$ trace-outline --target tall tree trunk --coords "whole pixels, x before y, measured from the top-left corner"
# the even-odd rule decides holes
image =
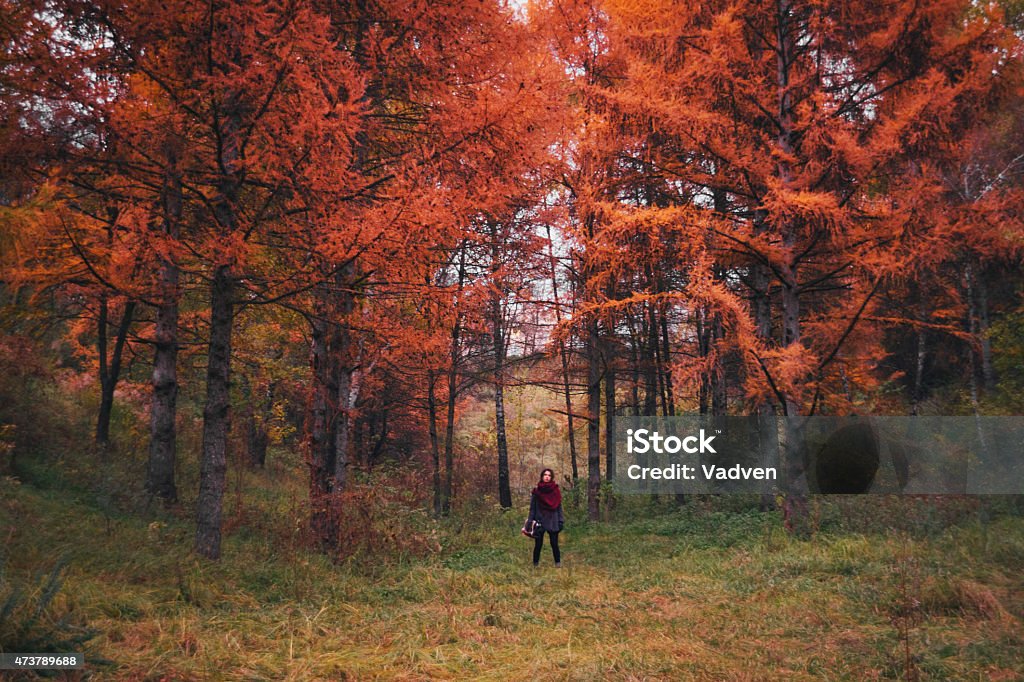
[[[806,533],[808,484],[806,471],[807,465],[805,451],[793,445],[802,442],[801,436],[792,430],[793,418],[800,414],[800,405],[787,393],[783,407],[783,413],[787,418],[787,456],[785,464],[786,504],[785,513],[789,527],[801,534]],[[781,267],[782,274],[783,346],[787,347],[800,342],[799,299],[796,281],[796,267]]]
[[[600,502],[599,497],[601,480],[600,467],[600,419],[601,397],[601,374],[600,339],[597,319],[592,315],[587,322],[586,355],[588,370],[588,436],[587,440],[588,460],[588,518],[593,521],[599,520]]]
[[[107,296],[103,294],[100,304],[99,339],[99,354],[101,397],[95,436],[96,442],[103,445],[109,444],[110,436],[110,424],[115,390],[120,377],[120,372],[124,348],[129,329],[133,319],[135,305],[135,301],[126,301],[115,338],[115,345],[107,366],[107,328],[109,311]]]
[[[146,484],[146,490],[169,504],[177,501],[175,478],[176,452],[176,400],[178,388],[176,366],[178,344],[177,340],[178,306],[177,293],[178,267],[170,262],[163,262],[160,267],[160,278],[164,292],[156,312],[154,339],[154,355],[152,379],[153,395],[150,413],[150,437]]]
[[[706,363],[708,358],[714,356],[715,360],[702,375],[699,390],[699,414],[710,414],[723,417],[726,413],[726,394],[721,357],[717,354],[716,343],[724,337],[720,314],[711,312],[709,308],[704,307],[697,311],[697,334],[699,355]]]
[[[461,325],[461,321],[458,321],[452,331],[450,362],[447,374],[447,384],[448,390],[446,420],[444,457],[445,463],[445,473],[442,491],[442,515],[450,514],[453,486],[454,450],[454,433],[458,387],[458,369]]]
[[[579,477],[574,420],[570,388],[570,375],[567,346],[564,339],[559,338],[558,343],[562,374],[562,383],[567,421],[568,437],[573,486],[577,484]],[[562,320],[557,281],[557,273],[551,237],[551,227],[546,225],[548,241],[549,260],[554,301],[554,308],[556,324],[560,324]]]
[[[668,416],[668,403],[665,382],[665,375],[663,367],[663,359],[661,356],[661,347],[659,339],[656,317],[652,309],[651,330],[653,334],[650,341],[653,346],[653,355],[657,392],[657,396],[660,402],[662,416]]]
[[[355,404],[353,389],[353,361],[351,345],[351,326],[349,318],[355,307],[354,293],[351,289],[356,276],[354,260],[339,269],[335,278],[338,290],[336,294],[337,302],[330,352],[333,357],[333,366],[336,372],[336,407],[334,444],[335,456],[332,491],[338,493],[344,490],[347,484],[352,418],[352,414]]]
[[[658,353],[657,335],[655,321],[655,314],[652,303],[648,302],[646,329],[644,344],[646,355],[644,366],[644,416],[657,416],[659,391],[658,381],[659,377],[659,370],[657,357]]]
[[[927,349],[926,344],[926,336],[924,326],[919,326],[916,330],[915,370],[911,398],[913,416],[918,414],[920,404],[923,398],[923,381]],[[922,324],[927,321],[927,309],[923,295],[918,291],[919,300],[918,304],[917,319]]]
[[[495,415],[497,435],[499,501],[502,508],[511,508],[512,504],[505,420],[504,397],[504,373],[502,360],[499,356],[495,374]],[[500,344],[501,340],[497,340],[496,346]]]
[[[219,265],[215,270],[211,288],[211,316],[207,376],[206,405],[204,411],[204,419],[195,547],[197,553],[209,559],[218,559],[220,555],[222,504],[225,486],[228,438],[229,431],[231,336],[233,324],[233,308],[234,278],[228,265]]]
[[[433,511],[435,517],[440,517],[442,508],[441,501],[442,497],[440,465],[440,451],[437,427],[437,406],[435,384],[437,378],[432,371],[428,371],[428,426],[431,445],[432,465],[433,499]]]
[[[109,422],[112,405],[112,392],[111,390],[109,403],[107,397],[109,381],[108,376],[108,362],[107,355],[108,345],[107,332],[109,311],[108,306],[108,298],[107,291],[100,292],[97,328],[97,339],[98,365],[101,396],[99,412],[94,437],[98,444],[105,445],[109,443]]]
[[[770,286],[769,274],[765,265],[755,262],[751,267],[752,271],[751,287],[753,296],[753,307],[755,323],[759,337],[764,340],[770,340],[772,336],[772,322],[771,301],[769,296]],[[778,458],[778,437],[775,408],[772,402],[765,401],[756,407],[759,420],[760,443],[763,467],[773,466]],[[761,496],[760,505],[761,511],[770,511],[776,509],[776,495],[769,491],[764,491]],[[759,232],[764,231],[760,217],[755,225]]]
[[[772,316],[770,295],[770,280],[767,267],[759,263],[755,263],[751,266],[752,274],[752,280],[751,285],[753,298],[754,318],[758,334],[762,340],[769,341],[772,337]]]
[[[660,321],[662,349],[661,354],[668,416],[675,416],[674,396],[671,363],[670,348],[668,330],[668,314],[667,303],[661,307]]]
[[[987,440],[981,417],[981,412],[976,351],[973,343],[969,343],[966,350],[968,359],[969,381],[969,390],[980,454],[983,461],[988,461]],[[968,327],[972,340],[977,341],[979,337],[979,313],[975,297],[977,282],[975,271],[972,263],[968,262],[964,268],[964,275],[966,287],[966,296],[968,303]]]
[[[769,278],[766,267],[755,263],[752,267],[752,285],[754,301],[753,305],[755,323],[759,337],[766,340],[772,337],[771,302],[769,296]],[[762,455],[762,464],[766,467],[774,465],[778,457],[778,436],[774,403],[766,401],[757,406],[757,413],[759,418],[760,444]],[[762,512],[776,509],[776,497],[772,492],[766,491],[761,494],[760,505]]]
[[[777,177],[784,187],[789,187],[794,180],[789,160],[794,156],[794,138],[793,108],[790,86],[790,70],[796,46],[796,35],[790,0],[778,0],[776,17],[778,118],[779,128],[777,143],[781,153],[777,165]],[[805,455],[801,452],[793,452],[793,438],[786,437],[790,453],[786,463],[786,515],[791,527],[803,530],[807,517],[807,498],[808,490]],[[801,342],[798,263],[794,259],[779,266],[781,288],[782,322],[782,347],[787,348]],[[782,243],[788,253],[792,254],[796,242],[798,227],[792,219],[782,230]],[[790,418],[799,415],[800,407],[794,397],[786,393],[782,407],[784,415]]]
[[[338,363],[337,372],[337,392],[334,439],[335,443],[335,457],[333,475],[334,479],[332,489],[334,493],[341,493],[347,486],[352,425],[351,413],[353,408],[351,401],[352,377],[352,368],[344,365],[343,360]]]
[[[631,373],[630,389],[631,397],[631,415],[638,418],[641,414],[639,396],[640,372],[639,347],[639,339],[632,313],[627,311],[626,320],[628,325],[630,337],[630,351]]]
[[[571,398],[569,377],[570,373],[567,348],[564,340],[559,340],[559,349],[562,371],[563,391],[567,421],[568,436],[573,486],[579,481],[579,472],[573,408]]]
[[[725,416],[727,412],[727,388],[725,371],[726,371],[722,356],[716,351],[716,360],[711,376],[712,412],[713,416]],[[715,312],[712,321],[712,339],[715,344],[725,338],[721,315]]]
[[[263,468],[265,464],[266,454],[269,443],[269,436],[267,428],[273,401],[274,384],[270,383],[265,396],[258,396],[247,376],[243,373],[241,379],[244,399],[243,420],[245,430],[246,452],[245,461],[250,468]]]
[[[502,301],[504,288],[499,280],[501,251],[497,223],[492,221],[491,227],[491,315],[493,350],[495,361],[494,377],[495,389],[495,414],[498,474],[499,502],[501,507],[507,509],[512,507],[509,465],[506,433],[504,399],[504,364],[506,348],[503,330]]]
[[[616,386],[614,350],[610,330],[608,330],[603,344],[604,370],[605,425],[605,446],[606,468],[605,478],[609,483],[614,479],[616,468],[616,458],[614,434],[616,403]]]
[[[695,312],[695,328],[697,343],[697,352],[702,361],[706,362],[710,352],[710,326],[707,322],[708,310],[707,306],[701,306]],[[707,414],[709,410],[710,396],[711,390],[709,373],[705,370],[701,375],[698,390],[698,410],[701,415]]]
[[[210,291],[210,334],[207,364],[206,403],[204,409],[204,417],[195,545],[195,553],[210,559],[220,559],[222,509],[226,473],[228,440],[230,428],[230,392],[231,340],[234,318],[233,300],[236,278],[229,261],[215,264]],[[219,136],[218,162],[223,171],[217,183],[217,193],[212,202],[212,212],[218,233],[227,239],[237,235],[238,225],[237,203],[242,174],[240,133],[242,124],[242,93],[234,92],[225,98],[223,113],[218,132]]]
[[[458,391],[458,377],[461,349],[461,335],[463,319],[462,313],[458,312],[451,333],[450,358],[448,373],[448,388],[445,443],[445,477],[442,491],[441,512],[444,516],[450,513],[451,505],[454,461],[454,434],[456,406]],[[460,247],[458,279],[458,291],[460,297],[464,285],[466,274],[465,260],[466,254],[466,245],[464,241]],[[461,301],[457,300],[456,305],[461,307]]]
[[[166,505],[177,501],[175,478],[176,450],[176,400],[178,387],[176,365],[178,348],[179,286],[179,268],[171,257],[164,257],[160,259],[158,273],[158,301],[154,329],[154,354],[152,378],[153,395],[150,413],[150,438],[145,488],[152,495],[160,497]],[[162,191],[163,232],[170,241],[180,239],[180,221],[182,210],[182,190],[179,176],[176,171],[177,156],[173,143],[169,143],[166,152],[168,167]]]
[[[614,434],[616,409],[615,342],[615,325],[614,315],[608,315],[606,319],[601,350],[604,378],[605,418],[605,480],[610,483],[614,479],[616,468],[616,456]],[[605,293],[608,300],[616,299],[615,281],[610,278]]]
[[[978,339],[980,349],[982,384],[985,391],[990,392],[995,389],[996,379],[992,358],[990,331],[990,314],[988,298],[988,291],[984,269],[980,269],[978,275],[975,279],[975,285],[977,296],[977,311]]]
[[[727,389],[725,356],[721,351],[720,341],[724,340],[725,336],[721,312],[711,311],[709,342],[707,346],[708,353],[714,353],[715,361],[710,375],[711,409],[713,416],[725,416],[727,412]],[[728,216],[729,210],[728,194],[723,190],[717,187],[713,192],[714,211],[719,215]],[[725,280],[725,268],[718,267],[715,272],[716,280],[721,281]]]
[[[338,529],[334,511],[330,498],[333,486],[333,474],[335,466],[335,440],[332,436],[331,422],[335,409],[335,397],[337,393],[333,364],[335,359],[330,348],[331,324],[329,320],[332,294],[325,282],[314,288],[314,315],[311,321],[311,350],[310,357],[313,379],[311,406],[308,415],[308,465],[310,473],[310,526],[315,539],[322,550],[329,551],[337,546]]]

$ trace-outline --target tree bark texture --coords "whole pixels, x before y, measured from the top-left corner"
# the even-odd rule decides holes
[[[108,363],[107,354],[108,339],[107,332],[109,310],[107,297],[103,295],[100,304],[99,335],[99,364],[101,396],[95,435],[96,442],[102,445],[110,444],[110,423],[114,399],[114,394],[120,375],[124,347],[134,314],[135,301],[126,301],[115,337],[115,344]]]
[[[600,338],[597,320],[592,317],[587,323],[586,353],[588,369],[588,436],[587,440],[588,462],[588,518],[595,521],[599,519],[600,509],[599,497],[601,480],[600,463],[600,439],[601,375]]]
[[[204,419],[195,547],[197,553],[209,559],[218,559],[221,551],[221,522],[227,463],[228,434],[230,426],[230,366],[233,313],[234,280],[229,265],[221,265],[216,268],[211,287],[211,316],[207,376],[206,405],[204,411]]]
[[[152,400],[150,412],[150,440],[145,488],[149,493],[162,499],[165,504],[175,503],[177,499],[175,480],[176,452],[176,401],[178,389],[177,372],[179,300],[179,267],[170,257],[160,259],[158,273],[159,303],[156,310],[154,329],[154,353],[152,379]],[[163,208],[163,232],[170,241],[180,239],[180,220],[182,209],[182,192],[180,179],[175,170],[176,154],[169,145],[167,154],[170,171],[166,173],[162,194]]]

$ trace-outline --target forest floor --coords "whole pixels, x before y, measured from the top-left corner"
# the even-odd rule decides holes
[[[698,498],[679,509],[672,500],[623,499],[609,521],[586,524],[582,510],[567,508],[562,569],[556,569],[546,545],[540,569],[530,567],[531,542],[519,534],[526,504],[505,515],[485,503],[438,521],[412,509],[404,521],[369,519],[375,537],[350,538],[357,550],[336,563],[303,546],[301,539],[303,481],[298,466],[248,474],[225,501],[226,537],[220,562],[203,561],[190,554],[192,527],[188,512],[124,512],[117,487],[71,485],[73,477],[22,462],[20,479],[0,478],[0,526],[6,563],[0,578],[0,644],[4,651],[84,651],[89,663],[68,679],[125,680],[579,680],[1024,679],[1024,521],[1014,500],[858,498],[815,501],[815,533],[807,540],[788,534],[778,513],[758,513],[746,499]]]

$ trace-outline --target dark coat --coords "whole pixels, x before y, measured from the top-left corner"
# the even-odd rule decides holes
[[[528,520],[535,520],[540,522],[545,531],[554,532],[560,532],[564,526],[564,517],[561,503],[556,510],[545,510],[539,502],[536,494],[531,494],[531,505]]]

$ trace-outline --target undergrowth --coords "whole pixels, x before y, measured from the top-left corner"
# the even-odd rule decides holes
[[[390,471],[354,477],[342,549],[335,556],[316,552],[306,533],[305,478],[300,459],[273,452],[266,470],[233,471],[225,500],[225,538],[221,562],[201,561],[190,552],[194,530],[189,509],[136,508],[129,498],[106,500],[87,484],[69,495],[66,476],[45,467],[101,468],[100,461],[21,461],[18,466],[43,482],[0,479],[0,528],[7,554],[0,604],[6,604],[0,646],[88,651],[91,663],[81,675],[102,680],[201,680],[476,679],[489,680],[1020,679],[1023,675],[1024,525],[1016,500],[951,498],[818,498],[814,532],[804,541],[785,532],[780,512],[759,513],[756,499],[737,496],[693,497],[680,507],[673,498],[620,496],[608,521],[586,522],[583,510],[567,505],[562,569],[555,569],[547,545],[539,569],[529,567],[532,543],[519,535],[527,500],[505,513],[484,497],[439,520],[428,514],[424,489]]]

